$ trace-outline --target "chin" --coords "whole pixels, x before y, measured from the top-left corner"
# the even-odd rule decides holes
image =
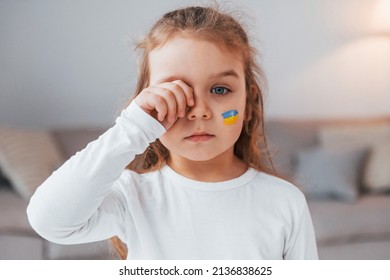
[[[212,154],[208,153],[202,153],[196,152],[198,153],[193,153],[182,155],[185,158],[192,161],[198,161],[196,162],[206,161],[210,160],[216,157],[217,155]]]

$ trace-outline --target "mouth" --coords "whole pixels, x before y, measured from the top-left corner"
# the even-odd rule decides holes
[[[206,132],[196,132],[191,135],[187,137],[185,137],[185,140],[188,140],[194,142],[203,142],[208,141],[214,138],[215,136],[215,135],[210,134]]]

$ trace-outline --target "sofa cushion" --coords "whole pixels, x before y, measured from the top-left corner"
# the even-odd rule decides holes
[[[10,187],[5,186],[0,188],[0,234],[8,233],[6,234],[14,233],[18,235],[33,235],[37,236],[32,228],[31,228],[27,217],[26,210],[28,203],[27,201],[16,194],[14,190]]]
[[[111,249],[109,241],[103,241],[77,245],[60,245],[44,240],[39,236],[35,232],[31,227],[28,221],[26,210],[28,202],[15,193],[15,192],[10,186],[0,186],[0,259],[82,259],[115,259],[117,254]]]
[[[63,245],[52,243],[47,241],[46,250],[45,254],[48,259],[70,259],[74,260],[93,259],[107,259],[105,260],[114,259],[118,259],[118,255],[116,253],[109,240],[103,240],[105,241],[100,241],[82,244],[68,245]]]
[[[32,229],[29,224],[26,213],[27,201],[23,199],[18,195],[15,192],[10,186],[0,186],[0,259],[15,260],[22,259],[26,260],[37,259],[43,259],[43,241]]]
[[[338,201],[308,201],[308,203],[312,218],[317,240],[319,246],[333,246],[341,244],[375,241],[390,241],[390,195],[364,195],[354,203],[345,203]]]
[[[297,150],[301,150],[305,148],[314,147],[317,143],[317,134],[318,124],[315,122],[291,121],[282,121],[274,120],[266,123],[266,134],[269,148],[275,167],[280,174],[287,177],[290,177],[294,174],[295,168],[294,156]]]
[[[66,158],[69,158],[77,152],[85,148],[88,143],[96,139],[107,130],[103,128],[97,129],[77,128],[72,129],[61,129],[53,130],[53,135],[57,142],[61,148],[63,153]]]
[[[364,242],[348,243],[342,244],[338,244],[334,246],[319,246],[318,248],[319,258],[322,260],[389,260],[390,244],[390,240],[378,241],[367,240]]]
[[[376,145],[371,148],[367,161],[363,181],[364,186],[368,191],[375,192],[381,192],[390,191],[390,137],[388,140]]]
[[[311,149],[300,151],[297,155],[297,165],[294,180],[297,185],[302,187],[304,192],[309,199],[339,199],[347,201],[354,201],[359,196],[359,179],[361,172],[361,168],[366,150],[362,148],[327,148],[317,147]]]
[[[379,120],[375,121],[361,123],[357,122],[353,124],[333,125],[328,125],[323,127],[319,129],[319,138],[321,145],[326,147],[335,146],[372,146],[382,142],[387,139],[390,139],[390,124],[389,120]]]
[[[11,234],[0,234],[0,260],[38,260],[44,258],[43,248],[44,248],[42,239],[32,236],[19,235]]]
[[[56,143],[49,132],[45,131],[28,129],[21,129],[4,126],[0,128],[0,167],[3,173],[9,180],[17,192],[25,199],[29,199],[41,183],[50,176],[52,172],[62,164],[64,160]]]

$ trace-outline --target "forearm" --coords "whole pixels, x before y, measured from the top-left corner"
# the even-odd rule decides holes
[[[161,125],[145,113],[133,102],[116,120],[116,124],[96,140],[87,145],[85,149],[79,152],[71,158],[41,185],[31,199],[27,211],[29,220],[33,228],[40,234],[50,238],[61,238],[79,230],[88,223],[109,192],[114,183],[119,179],[125,167],[134,159],[135,155],[143,152],[147,146],[165,131]]]

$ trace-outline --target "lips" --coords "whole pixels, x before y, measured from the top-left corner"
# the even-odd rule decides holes
[[[196,132],[191,135],[187,137],[185,137],[185,139],[193,142],[203,142],[208,141],[215,137],[215,135],[210,134],[206,132]]]

